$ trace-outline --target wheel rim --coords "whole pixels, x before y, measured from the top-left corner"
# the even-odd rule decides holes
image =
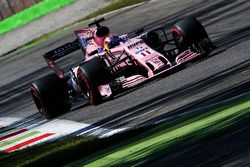
[[[85,76],[82,72],[79,72],[78,75],[80,80],[80,84],[82,91],[83,95],[89,100],[90,100],[90,95],[91,95],[89,82],[88,81]]]
[[[89,99],[90,97],[90,90],[88,88],[84,88],[86,89],[83,89],[83,95],[87,98]],[[86,84],[85,85],[86,87]]]
[[[33,86],[32,85],[31,90],[32,97],[38,110],[41,115],[44,115],[45,111],[45,107],[40,95],[36,88]]]
[[[173,32],[173,37],[175,42],[178,47],[181,47],[183,45],[184,41],[182,40],[184,40],[182,35],[178,34],[180,33]]]

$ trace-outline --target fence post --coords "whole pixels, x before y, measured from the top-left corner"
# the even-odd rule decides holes
[[[4,19],[12,15],[13,14],[9,7],[7,0],[0,0],[0,9],[3,20]]]
[[[3,20],[4,19],[0,8],[0,20]]]
[[[11,0],[7,0],[8,7],[12,13],[12,15],[16,13],[15,12],[10,1]]]

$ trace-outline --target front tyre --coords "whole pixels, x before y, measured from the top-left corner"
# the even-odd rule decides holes
[[[79,67],[77,74],[77,79],[80,86],[83,94],[87,99],[91,105],[96,105],[102,102],[102,97],[98,89],[98,86],[103,85],[109,83],[112,79],[112,77],[110,73],[106,68],[105,63],[101,58],[95,58],[85,63]]]
[[[50,74],[38,80],[33,82],[30,87],[30,91],[34,102],[38,110],[43,117],[47,119],[50,119],[56,116],[69,110],[70,109],[70,105],[68,100],[67,85],[66,81],[64,79],[60,79],[56,74]]]
[[[179,21],[172,27],[170,31],[172,32],[173,38],[176,44],[177,48],[181,51],[183,51],[189,48],[199,49],[197,50],[199,51],[203,51],[208,52],[213,49],[214,46],[213,45],[205,29],[201,23],[196,19],[191,17],[188,17],[184,19],[180,21]]]

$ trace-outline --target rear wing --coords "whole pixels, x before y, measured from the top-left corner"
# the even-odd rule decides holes
[[[59,59],[79,49],[80,49],[79,43],[77,39],[72,42],[67,43],[46,53],[43,55],[45,59],[48,59],[54,61]]]

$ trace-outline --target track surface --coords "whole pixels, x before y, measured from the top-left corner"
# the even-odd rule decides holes
[[[198,62],[192,63],[186,68],[147,84],[141,87],[117,97],[114,100],[106,102],[97,106],[88,106],[82,107],[61,115],[59,119],[69,120],[101,126],[107,128],[121,128],[153,122],[167,116],[172,111],[194,107],[193,105],[206,100],[210,100],[244,83],[249,85],[250,77],[250,39],[250,25],[249,21],[250,11],[250,1],[246,0],[191,0],[187,1],[175,0],[168,1],[162,0],[156,0],[137,7],[132,8],[125,12],[121,12],[117,15],[110,15],[104,24],[109,26],[113,31],[118,33],[129,32],[143,26],[149,29],[159,25],[165,25],[170,26],[179,19],[185,16],[195,16],[200,20],[207,30],[212,40],[218,47],[210,56]],[[0,117],[18,117],[27,120],[39,121],[43,119],[38,113],[32,101],[28,89],[29,84],[34,80],[51,72],[46,65],[41,55],[47,51],[75,38],[72,30],[68,30],[64,34],[38,46],[12,56],[1,59],[0,66]],[[81,59],[80,52],[75,52],[61,64],[65,67]],[[87,25],[82,25],[78,27],[83,27]]]

